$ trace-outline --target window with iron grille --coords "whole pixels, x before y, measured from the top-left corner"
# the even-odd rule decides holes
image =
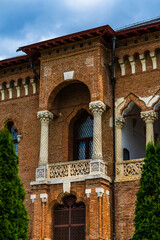
[[[14,126],[13,122],[9,121],[7,124],[7,127],[11,135],[11,138],[14,144],[16,154],[18,155],[18,142],[17,138],[18,134],[17,130],[14,128]]]
[[[63,205],[59,205],[55,207],[53,217],[54,226],[53,233],[53,240],[85,240],[85,204],[82,202],[77,203],[76,201],[76,197],[72,195],[70,195],[65,198],[63,202],[64,203]]]
[[[74,157],[73,155],[74,160],[79,160],[90,159],[92,158],[93,142],[93,117],[86,112],[88,111],[86,111],[82,113],[79,119],[75,122],[74,127]]]

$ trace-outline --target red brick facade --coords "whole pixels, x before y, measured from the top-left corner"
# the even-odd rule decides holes
[[[112,86],[110,80],[110,68],[112,61],[112,36],[117,34],[115,65],[115,111],[116,117],[123,117],[131,111],[131,105],[137,105],[141,112],[153,111],[159,109],[159,73],[160,69],[159,36],[158,28],[160,24],[158,22],[115,32],[108,26],[75,34],[33,45],[21,48],[29,57],[14,58],[9,60],[0,61],[0,108],[1,112],[0,119],[1,128],[6,121],[12,121],[20,136],[20,142],[18,146],[18,154],[20,161],[19,174],[26,190],[25,204],[30,218],[29,239],[36,240],[54,240],[54,209],[57,204],[62,204],[65,196],[76,195],[76,202],[83,202],[85,206],[85,240],[108,240],[113,238],[113,221],[112,212],[113,208],[112,197],[113,156],[112,99]],[[122,158],[121,132],[123,125],[116,133],[116,168],[115,191],[115,227],[117,240],[127,240],[133,236],[134,228],[133,224],[136,194],[139,184],[140,173],[137,169],[142,161],[130,159],[125,162]],[[97,125],[93,125],[93,144],[101,152],[99,139],[102,139],[102,156],[98,157],[94,155],[93,160],[80,161],[78,166],[78,161],[74,162],[73,155],[74,144],[73,139],[75,122],[84,110],[93,116],[93,122],[102,118],[102,129]],[[34,59],[36,72],[40,75],[40,79],[37,78],[30,67],[29,59],[30,55]],[[88,103],[97,104],[98,101],[98,110]],[[48,136],[41,127],[48,128]],[[151,138],[153,133],[146,132]],[[132,119],[134,126],[136,120]],[[68,170],[70,175],[65,175]],[[102,136],[98,135],[102,130]],[[47,151],[48,155],[43,155]],[[70,165],[65,165],[68,161]],[[39,115],[37,120],[37,112]],[[94,170],[98,166],[98,170]]]

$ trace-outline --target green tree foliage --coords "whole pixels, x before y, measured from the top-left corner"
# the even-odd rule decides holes
[[[151,141],[147,146],[146,152],[146,156],[144,162],[142,173],[140,181],[140,187],[137,193],[137,197],[134,223],[135,221],[135,232],[133,238],[133,240],[156,240],[160,239],[160,143],[158,143],[156,147]]]
[[[18,157],[15,152],[14,145],[11,138],[9,131],[4,129],[0,133],[0,240],[27,240],[28,236],[28,223],[29,221],[27,212],[23,203],[25,196],[25,192],[19,177],[18,174],[18,166],[19,162]]]

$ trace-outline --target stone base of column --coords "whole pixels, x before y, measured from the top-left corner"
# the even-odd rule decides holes
[[[107,176],[107,165],[103,160],[99,159],[93,159],[95,160],[91,160],[90,163],[90,175],[95,175],[102,174],[106,176]]]
[[[47,180],[47,165],[44,165],[40,166],[37,168],[36,169],[36,181],[43,181]]]

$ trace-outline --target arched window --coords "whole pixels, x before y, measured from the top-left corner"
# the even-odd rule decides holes
[[[16,154],[18,155],[18,142],[17,138],[18,134],[17,130],[14,128],[14,126],[13,122],[9,121],[7,124],[7,127],[11,134],[11,138],[14,144]]]
[[[76,197],[73,195],[71,195],[66,197],[63,201],[63,205],[59,205],[54,208],[53,219],[54,226],[53,233],[53,239],[56,240],[85,240],[85,204],[82,202],[77,203],[76,201]]]
[[[76,160],[92,159],[93,141],[93,117],[90,115],[86,112],[86,111],[82,113],[79,119],[75,122],[74,127],[74,145],[73,143],[74,150],[74,154],[73,159]]]

